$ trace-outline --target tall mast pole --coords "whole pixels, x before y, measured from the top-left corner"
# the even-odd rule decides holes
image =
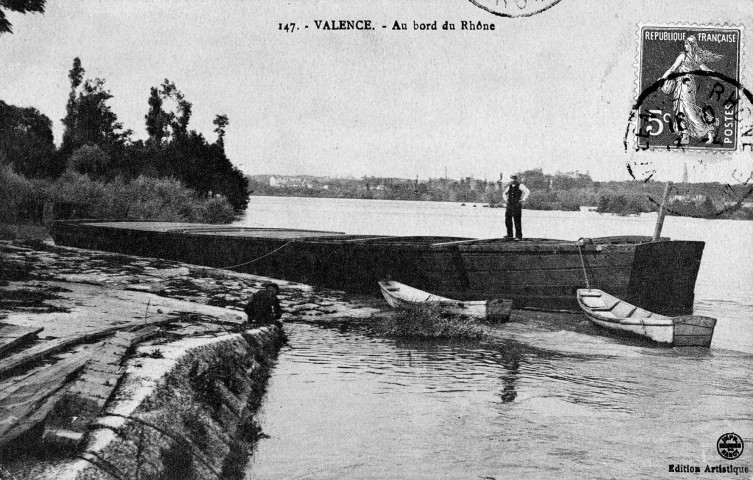
[[[665,188],[661,205],[658,214],[657,220],[653,237],[651,242],[658,242],[661,234],[666,213],[666,205],[668,200],[669,192],[672,182],[668,181]]]

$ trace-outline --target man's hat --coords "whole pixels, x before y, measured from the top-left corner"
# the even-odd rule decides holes
[[[518,177],[518,175],[517,174],[514,174],[510,175],[510,178],[513,179],[517,179]]]

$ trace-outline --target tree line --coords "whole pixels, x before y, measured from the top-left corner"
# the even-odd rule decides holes
[[[509,181],[501,175],[499,180],[480,180],[469,177],[460,179],[436,178],[424,180],[367,176],[359,179],[347,178],[297,177],[305,180],[304,185],[281,182],[276,187],[269,184],[269,174],[249,177],[250,186],[255,195],[307,196],[345,198],[435,201],[444,201],[485,204],[491,207],[499,207],[504,205],[504,191]],[[658,211],[666,183],[653,181],[594,181],[588,173],[571,172],[547,174],[540,168],[516,172],[521,180],[532,192],[525,208],[537,210],[553,210],[576,211],[583,207],[591,207],[598,212],[626,215]],[[707,183],[679,183],[672,186],[668,213],[672,215],[712,218],[753,219],[752,187],[746,184],[728,185],[711,182]]]
[[[165,79],[161,85],[151,87],[146,102],[145,126],[148,140],[133,140],[133,130],[125,129],[110,105],[113,96],[101,78],[86,78],[81,59],[75,58],[68,76],[70,87],[63,124],[64,130],[60,148],[54,145],[51,120],[33,107],[19,107],[0,101],[0,163],[11,166],[15,173],[33,179],[55,180],[67,175],[84,175],[93,181],[107,183],[115,181],[128,182],[144,176],[178,182],[192,191],[198,199],[222,199],[237,213],[244,211],[248,202],[248,182],[243,173],[231,163],[225,152],[224,139],[229,120],[225,114],[216,114],[214,121],[216,137],[212,142],[190,127],[192,104],[172,81]]]

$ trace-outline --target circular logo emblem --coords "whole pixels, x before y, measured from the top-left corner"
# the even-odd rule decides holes
[[[737,458],[742,454],[744,447],[744,442],[736,433],[726,433],[719,437],[717,444],[717,450],[720,456],[728,460],[733,460]]]

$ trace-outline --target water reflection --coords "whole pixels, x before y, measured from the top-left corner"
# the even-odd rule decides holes
[[[503,387],[500,396],[502,403],[509,403],[515,400],[517,396],[515,389],[515,382],[519,373],[519,369],[520,365],[518,359],[513,359],[506,367],[509,373],[508,375],[501,377]]]
[[[295,328],[295,343],[285,353],[291,363],[317,365],[329,365],[336,373],[332,381],[351,381],[354,375],[376,375],[378,385],[377,394],[388,394],[398,387],[421,391],[423,395],[451,396],[467,392],[488,392],[491,386],[497,384],[499,392],[497,396],[507,402],[514,400],[516,379],[519,374],[521,358],[524,353],[521,348],[490,349],[482,348],[476,343],[471,344],[438,342],[409,342],[385,340],[370,335],[368,323],[338,322],[321,322]]]
[[[356,375],[377,375],[377,394],[389,394],[399,387],[426,395],[451,396],[471,392],[494,393],[486,397],[487,402],[511,403],[519,398],[518,385],[543,384],[558,397],[572,404],[589,405],[624,413],[631,412],[631,399],[653,393],[644,383],[646,372],[624,364],[606,361],[614,358],[619,343],[604,351],[591,349],[570,352],[545,348],[513,339],[499,339],[484,343],[395,341],[372,336],[368,322],[343,321],[339,322],[322,321],[299,325],[306,327],[296,329],[296,344],[285,353],[291,363],[329,366],[324,375],[337,372],[330,381],[347,383]],[[661,357],[683,355],[681,348],[673,350],[648,348]],[[629,341],[619,339],[629,350],[636,347]],[[704,355],[694,348],[689,354]],[[596,337],[596,346],[606,340]],[[567,334],[561,328],[557,333],[562,336]],[[593,337],[583,335],[584,339],[592,341]],[[594,368],[594,361],[601,366]]]
[[[612,344],[602,338],[566,331],[552,332],[549,349],[528,341],[502,339],[489,343],[401,342],[370,336],[368,322],[288,324],[290,346],[284,349],[275,368],[259,421],[270,438],[260,442],[249,470],[250,478],[405,478],[415,477],[451,478],[528,476],[553,467],[552,475],[561,475],[566,468],[600,465],[606,446],[623,477],[635,471],[630,465],[650,447],[657,457],[677,455],[671,448],[650,446],[651,438],[640,439],[641,432],[654,431],[666,436],[666,444],[691,442],[695,437],[716,434],[711,422],[687,422],[707,415],[729,380],[735,381],[735,392],[725,394],[732,411],[743,412],[739,418],[752,418],[745,399],[753,394],[753,383],[740,363],[741,356],[684,355],[672,350]],[[721,379],[709,378],[725,366],[731,370]],[[504,332],[516,338],[516,325],[508,324]],[[742,364],[753,365],[750,355],[743,355]],[[541,339],[548,330],[540,330],[532,338]],[[545,458],[557,458],[556,468]],[[653,472],[651,465],[643,465],[644,472]],[[608,439],[599,439],[606,431],[611,433]],[[693,457],[693,450],[678,455]]]

